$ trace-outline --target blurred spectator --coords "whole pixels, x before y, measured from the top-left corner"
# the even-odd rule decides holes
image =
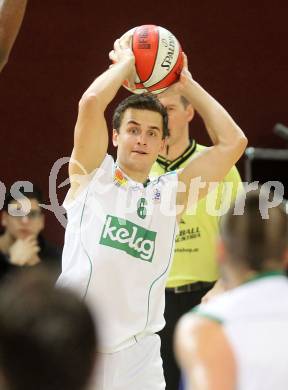
[[[97,339],[96,328],[90,313],[86,305],[75,293],[63,288],[55,288],[53,279],[48,278],[49,273],[45,273],[35,270],[26,275],[18,274],[3,283],[0,289],[0,386],[1,390],[82,390],[87,389],[95,366]]]
[[[43,264],[49,267],[53,267],[55,275],[55,281],[61,270],[61,250],[50,243],[45,239],[41,233],[45,224],[44,216],[39,205],[43,202],[42,195],[40,191],[33,185],[33,191],[29,192],[24,190],[13,196],[9,193],[6,197],[2,213],[2,225],[5,229],[4,233],[0,236],[0,280],[16,271],[29,269],[30,267]]]

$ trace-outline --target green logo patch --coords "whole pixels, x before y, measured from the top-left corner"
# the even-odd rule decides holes
[[[127,220],[125,220],[109,215],[107,215],[100,239],[100,244],[119,249],[136,258],[151,262],[154,254],[155,246],[156,232],[147,230],[142,227]]]

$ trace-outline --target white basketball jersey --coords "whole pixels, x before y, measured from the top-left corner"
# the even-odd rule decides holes
[[[283,275],[270,273],[244,284],[239,287],[213,299],[209,303],[198,306],[197,313],[220,320],[235,355],[237,366],[237,390],[287,390],[288,386],[287,374],[288,364],[288,279]]]
[[[90,305],[95,314],[101,343],[100,350],[104,352],[114,352],[135,343],[139,337],[159,331],[164,325],[164,298],[165,284],[172,258],[176,225],[175,210],[177,186],[177,173],[164,175],[145,186],[130,179],[114,164],[112,157],[107,155],[101,166],[96,172],[88,185],[72,203],[64,202],[68,218],[68,224],[66,229],[62,271],[58,284],[77,289]]]

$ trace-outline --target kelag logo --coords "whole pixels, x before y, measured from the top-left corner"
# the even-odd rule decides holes
[[[147,230],[142,227],[127,220],[125,220],[109,215],[107,215],[100,240],[100,244],[115,248],[121,250],[134,257],[147,261],[152,262],[155,246],[156,232]]]

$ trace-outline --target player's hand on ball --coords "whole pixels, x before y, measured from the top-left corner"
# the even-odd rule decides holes
[[[188,68],[188,62],[186,54],[184,52],[182,53],[183,57],[183,65],[179,78],[179,80],[171,85],[163,92],[158,96],[163,96],[163,97],[168,95],[179,94],[185,96],[185,92],[187,88],[190,84],[194,82],[193,78]]]
[[[117,39],[114,43],[114,48],[109,54],[109,59],[113,62],[112,67],[118,63],[124,62],[126,65],[129,72],[128,74],[127,81],[131,89],[135,89],[135,77],[136,73],[135,66],[135,57],[132,50],[131,46],[132,38],[132,34],[125,33],[120,39]]]
[[[193,81],[193,77],[188,68],[188,60],[186,55],[183,51],[183,66],[178,83],[183,87],[185,88],[187,83]]]

